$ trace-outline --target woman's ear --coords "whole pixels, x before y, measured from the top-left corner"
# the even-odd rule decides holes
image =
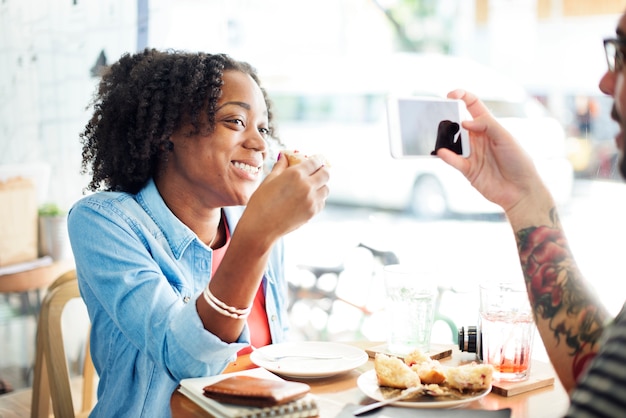
[[[174,148],[174,144],[169,138],[166,142],[160,146],[161,151],[169,151],[171,152]]]

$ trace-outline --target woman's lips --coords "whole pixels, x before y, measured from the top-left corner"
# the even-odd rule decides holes
[[[258,165],[253,165],[240,161],[233,161],[232,163],[235,168],[247,178],[252,180],[256,180],[262,171],[262,166]]]

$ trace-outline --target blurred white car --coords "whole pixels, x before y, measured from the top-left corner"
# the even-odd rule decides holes
[[[566,153],[564,129],[556,119],[550,116],[544,106],[526,93],[523,88],[493,71],[474,62],[456,57],[439,55],[394,54],[386,58],[338,59],[319,60],[296,66],[283,65],[274,70],[260,68],[261,76],[273,102],[278,122],[278,134],[287,147],[306,153],[323,153],[332,165],[329,202],[393,209],[407,210],[420,217],[439,218],[452,214],[498,213],[502,210],[481,196],[460,173],[437,158],[395,159],[390,155],[385,101],[388,94],[406,95],[430,95],[442,97],[455,88],[462,88],[478,95],[503,125],[510,130],[532,157],[543,179],[552,192],[558,204],[565,204],[571,196],[574,174]]]

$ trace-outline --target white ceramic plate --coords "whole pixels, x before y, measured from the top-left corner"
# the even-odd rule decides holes
[[[476,393],[464,395],[462,399],[456,399],[452,400],[426,396],[421,397],[416,401],[398,401],[391,404],[395,406],[418,408],[456,408],[479,399],[485,396],[491,391],[491,387],[486,390]],[[378,401],[384,400],[385,398],[377,382],[375,370],[371,370],[358,377],[357,384],[360,390],[370,397]]]
[[[328,377],[346,372],[362,365],[368,361],[368,355],[364,350],[348,345],[330,342],[288,342],[265,346],[255,350],[251,353],[250,358],[253,363],[270,371],[286,377],[301,378],[315,378]]]

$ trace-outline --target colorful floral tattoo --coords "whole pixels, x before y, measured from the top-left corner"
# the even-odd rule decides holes
[[[596,354],[595,346],[600,338],[607,315],[584,287],[582,278],[570,251],[555,210],[551,212],[552,225],[526,228],[518,231],[516,235],[521,263],[536,321],[547,321],[549,328],[553,333],[557,345],[563,343],[567,345],[573,358],[573,375],[576,380]]]

